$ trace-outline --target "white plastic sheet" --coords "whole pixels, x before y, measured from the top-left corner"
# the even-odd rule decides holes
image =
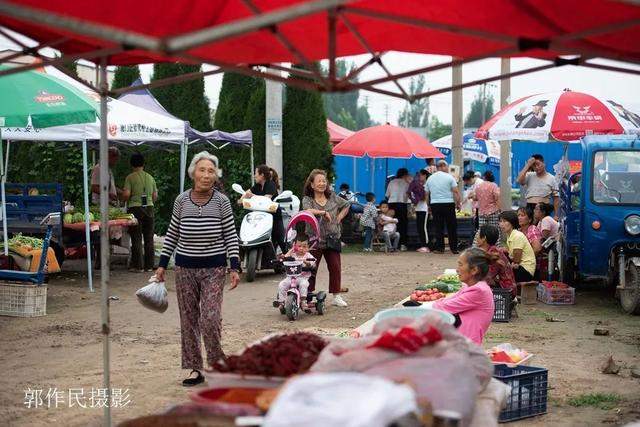
[[[409,386],[396,384],[384,379],[356,373],[343,373],[310,374],[299,377],[288,382],[270,409],[263,424],[264,427],[292,427],[296,426],[315,427],[337,426],[348,427],[386,427],[395,420],[418,410],[414,391]]]

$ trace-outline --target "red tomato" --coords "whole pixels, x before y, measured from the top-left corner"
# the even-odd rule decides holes
[[[418,299],[418,298],[415,294],[411,294],[410,299],[413,301],[417,301]]]

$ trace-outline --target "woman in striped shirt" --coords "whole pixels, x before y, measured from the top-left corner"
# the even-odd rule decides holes
[[[221,308],[228,261],[230,265],[230,291],[239,284],[239,248],[230,201],[225,195],[214,189],[214,185],[218,178],[218,158],[204,151],[195,155],[188,169],[189,176],[193,179],[193,188],[181,194],[176,198],[170,223],[165,238],[162,253],[156,275],[159,281],[164,281],[165,271],[171,256],[175,253],[175,268],[176,288],[181,326],[182,368],[192,370],[190,376],[182,382],[184,386],[193,386],[201,383],[205,380],[201,373],[203,366],[200,341],[204,341],[208,364],[212,364],[224,355],[221,345]]]

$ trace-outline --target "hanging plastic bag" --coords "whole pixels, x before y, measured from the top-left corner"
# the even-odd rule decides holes
[[[168,299],[166,287],[164,282],[158,282],[155,275],[149,279],[149,284],[139,289],[136,293],[139,302],[144,306],[149,309],[162,313],[166,311],[168,307]]]

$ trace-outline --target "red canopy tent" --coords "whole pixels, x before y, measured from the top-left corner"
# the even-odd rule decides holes
[[[66,61],[80,58],[97,60],[103,58],[107,64],[133,64],[175,60],[218,65],[226,69],[278,80],[315,90],[334,91],[366,89],[411,100],[451,90],[447,87],[411,96],[397,83],[398,92],[377,88],[378,84],[488,57],[526,56],[551,60],[548,64],[508,73],[513,76],[548,68],[570,64],[609,69],[638,74],[638,70],[592,62],[592,58],[599,57],[640,63],[640,7],[632,1],[597,0],[533,1],[487,0],[470,2],[465,0],[444,0],[426,3],[420,0],[396,2],[376,0],[195,0],[188,3],[166,2],[139,0],[133,8],[128,0],[97,1],[53,0],[0,0],[0,24],[30,37],[67,55]],[[381,62],[381,55],[388,50],[446,55],[459,58],[450,62],[392,75]],[[344,78],[335,78],[335,57],[371,53],[371,60]],[[387,77],[361,82],[353,80],[361,71],[373,64],[382,65]],[[328,77],[323,75],[311,62],[326,58],[330,60]],[[278,64],[283,62],[306,64],[309,71],[289,69]],[[270,72],[284,69],[293,73],[294,79]],[[495,77],[464,83],[461,87],[499,79]],[[568,60],[561,55],[579,55]]]
[[[339,143],[348,137],[354,134],[355,132],[338,125],[330,120],[327,119],[327,130],[329,134],[329,139],[330,143],[334,145]]]

